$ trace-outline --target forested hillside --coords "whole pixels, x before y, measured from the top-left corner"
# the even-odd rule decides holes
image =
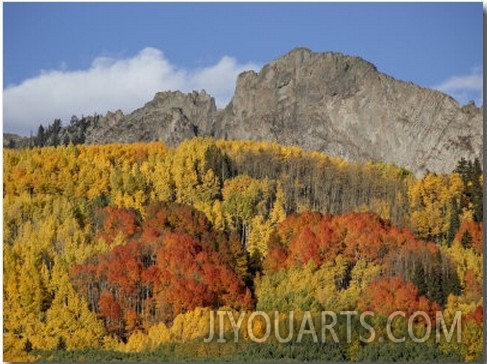
[[[441,175],[430,173],[420,180],[402,168],[382,163],[350,163],[315,152],[263,142],[217,141],[210,138],[193,138],[172,149],[161,143],[90,146],[80,145],[4,150],[3,219],[4,237],[4,361],[217,360],[333,360],[472,361],[481,359],[483,338],[482,269],[482,190],[483,176],[479,162],[461,160],[453,173]],[[423,345],[407,340],[401,344],[347,340],[341,320],[336,329],[339,340],[316,344],[308,334],[301,342],[284,343],[269,339],[266,343],[256,343],[243,333],[238,344],[229,335],[226,343],[207,342],[210,310],[231,310],[237,318],[244,310],[242,327],[246,327],[251,313],[257,310],[273,313],[295,311],[298,316],[307,311],[373,311],[378,338],[387,316],[394,310],[435,312],[441,310],[449,325],[456,311],[461,311],[461,342],[437,340],[434,332]],[[413,324],[418,337],[425,329],[424,321]],[[398,338],[404,329],[400,321],[393,329]],[[263,332],[261,322],[254,320],[255,332]],[[286,328],[288,317],[277,318]],[[226,327],[225,336],[233,332]]]

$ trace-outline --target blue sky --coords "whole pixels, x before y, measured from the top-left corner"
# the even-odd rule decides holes
[[[4,131],[25,134],[35,131],[40,123],[47,124],[60,117],[66,124],[72,115],[104,114],[109,110],[120,109],[129,112],[149,101],[157,91],[180,89],[185,92],[204,89],[216,98],[218,106],[224,107],[232,96],[237,74],[246,69],[256,69],[297,47],[306,47],[316,52],[336,51],[361,57],[375,64],[379,70],[396,78],[447,92],[463,104],[472,99],[482,104],[482,3],[191,3],[13,3],[3,2],[4,33],[3,54],[3,103]]]

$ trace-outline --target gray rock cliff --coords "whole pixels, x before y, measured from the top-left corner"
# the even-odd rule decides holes
[[[420,176],[428,170],[439,172],[450,172],[462,156],[467,159],[482,158],[483,112],[473,105],[462,106],[450,97],[438,91],[423,88],[408,82],[399,81],[377,71],[375,66],[359,58],[347,56],[337,53],[314,53],[306,49],[299,48],[265,66],[259,73],[245,72],[238,77],[235,94],[231,102],[219,116],[213,132],[215,136],[239,139],[269,140],[288,145],[297,145],[310,150],[317,150],[352,161],[380,160],[400,165]]]
[[[86,144],[102,144],[118,142],[125,143],[157,141],[161,140],[170,145],[176,145],[185,139],[191,138],[200,134],[199,129],[208,130],[216,114],[216,107],[214,99],[203,91],[186,94],[176,91],[174,92],[160,92],[156,94],[153,100],[126,116],[120,111],[109,113],[98,121],[98,125],[89,129],[86,138]]]

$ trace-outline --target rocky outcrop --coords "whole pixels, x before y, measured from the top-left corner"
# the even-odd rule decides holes
[[[238,76],[234,97],[225,109],[217,110],[214,99],[204,91],[185,94],[178,91],[157,93],[151,102],[127,115],[119,111],[100,117],[83,119],[81,136],[76,134],[77,124],[66,127],[60,140],[76,140],[89,144],[144,142],[160,140],[174,146],[186,138],[209,135],[218,138],[274,141],[286,145],[295,145],[310,150],[316,150],[351,161],[383,161],[399,165],[421,176],[428,170],[440,173],[452,171],[459,159],[482,159],[483,133],[483,111],[472,104],[463,106],[443,93],[398,80],[379,72],[374,65],[360,58],[331,52],[315,53],[305,48],[298,48],[268,64],[259,72],[247,71]]]
[[[117,142],[125,143],[154,141],[161,140],[170,145],[176,145],[185,139],[191,138],[200,134],[200,129],[208,131],[217,111],[214,99],[205,92],[194,92],[190,94],[184,94],[176,90],[175,92],[161,92],[156,94],[153,100],[126,116],[120,110],[114,113],[109,113],[98,121],[98,125],[89,129],[86,139],[86,144],[103,144]]]
[[[337,53],[315,53],[303,48],[293,51],[264,67],[259,73],[245,72],[239,76],[234,97],[231,102],[219,117],[213,132],[216,136],[240,139],[270,140],[289,145],[297,145],[306,149],[323,151],[327,154],[354,161],[379,160],[397,164],[421,176],[428,170],[439,172],[450,172],[462,156],[467,159],[482,158],[483,111],[472,105],[463,107],[450,97],[440,92],[423,88],[408,82],[399,81],[377,71],[375,66],[359,58],[347,56]]]

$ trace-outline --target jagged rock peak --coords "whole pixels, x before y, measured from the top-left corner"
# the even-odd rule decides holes
[[[200,135],[200,129],[207,130],[213,121],[216,110],[215,99],[203,90],[199,92],[195,91],[186,94],[180,91],[166,91],[156,93],[153,99],[140,108],[125,116],[120,111],[106,116],[106,122],[100,122],[100,127],[91,129],[88,134],[87,141],[90,144],[120,142],[128,143],[135,142],[163,141],[170,145],[176,145],[185,139]]]
[[[104,118],[104,122],[108,125],[112,126],[116,124],[121,120],[124,118],[124,114],[119,108],[118,110],[114,112],[108,111]]]
[[[215,101],[213,97],[207,94],[205,90],[197,91],[193,91],[190,93],[185,93],[175,90],[177,91],[168,91],[158,92],[154,95],[153,99],[145,104],[143,108],[164,107],[182,107],[190,104],[195,105],[208,104],[215,105]]]
[[[461,157],[469,159],[482,158],[482,115],[479,109],[472,105],[463,107],[450,97],[438,91],[420,87],[410,82],[399,81],[378,71],[374,65],[360,58],[333,52],[314,53],[304,48],[297,48],[266,65],[259,73],[245,72],[238,77],[235,94],[231,102],[220,116],[213,131],[215,135],[236,139],[270,140],[289,145],[297,145],[309,150],[317,150],[352,161],[380,160],[396,164],[411,170],[418,175],[422,175],[428,170],[439,172],[450,172]]]
[[[312,58],[319,58],[321,62],[332,62],[339,63],[343,62],[356,63],[363,63],[364,66],[370,67],[377,70],[376,66],[370,62],[369,62],[358,56],[346,55],[340,52],[326,51],[328,52],[314,52],[307,48],[303,47],[297,47],[281,57],[278,58],[270,63],[270,65],[276,62],[285,62],[291,60],[298,63],[302,63]]]

